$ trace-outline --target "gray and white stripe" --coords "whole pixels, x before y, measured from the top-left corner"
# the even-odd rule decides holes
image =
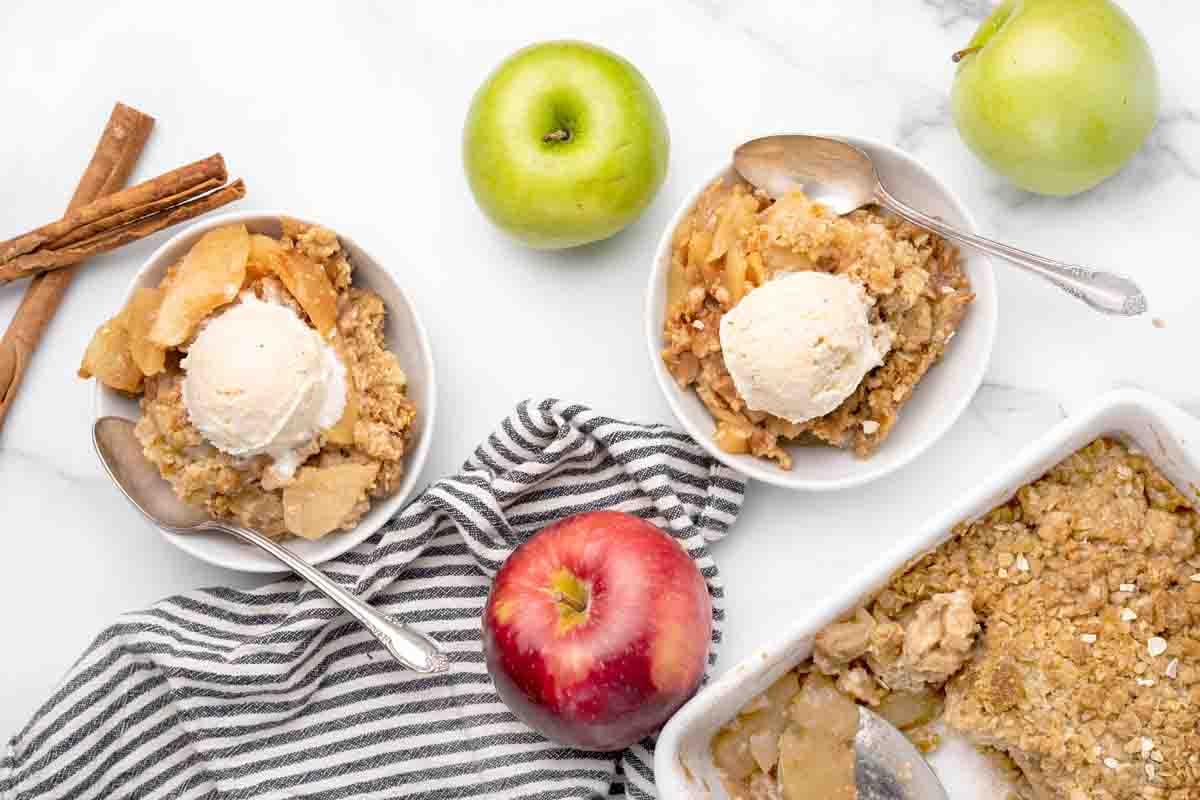
[[[479,623],[491,576],[516,545],[553,520],[585,510],[616,509],[636,514],[671,532],[694,558],[709,583],[714,618],[712,664],[719,646],[724,615],[722,582],[707,545],[723,536],[738,516],[745,486],[737,475],[710,459],[691,439],[664,426],[631,424],[596,414],[584,406],[549,400],[524,402],[480,445],[458,474],[438,481],[366,542],[324,566],[327,572],[377,606],[435,636],[451,657],[450,673],[433,677],[406,672],[388,658],[376,641],[306,584],[291,578],[252,590],[202,589],[123,616],[100,635],[0,758],[0,799],[43,798],[406,798],[413,800],[508,797],[547,800],[623,795],[640,800],[654,797],[652,739],[617,754],[587,753],[554,745],[516,720],[495,694],[482,658]]]

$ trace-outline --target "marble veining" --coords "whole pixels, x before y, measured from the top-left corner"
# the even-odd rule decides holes
[[[942,94],[929,94],[918,97],[905,108],[898,124],[894,138],[895,144],[907,151],[917,151],[923,147],[930,136],[938,134],[952,124],[949,102]]]
[[[980,22],[987,17],[994,5],[990,0],[922,0],[921,5],[927,9],[931,9],[936,13],[939,26],[945,29],[966,22],[974,24]]]

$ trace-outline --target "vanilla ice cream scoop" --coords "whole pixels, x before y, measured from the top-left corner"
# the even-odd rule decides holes
[[[212,319],[201,329],[180,365],[185,371],[181,392],[192,423],[214,447],[233,456],[248,457],[265,454],[275,459],[274,470],[284,478],[291,476],[300,462],[295,451],[311,442],[319,432],[336,424],[343,412],[346,400],[345,371],[334,349],[325,343],[320,335],[286,306],[265,302],[248,293],[238,303]]]
[[[872,304],[861,285],[846,277],[817,271],[787,273],[753,290],[721,318],[720,338],[725,364],[741,397],[752,410],[767,412],[797,424],[833,412],[857,387],[868,372],[881,364],[890,347],[890,333],[883,324],[871,325],[868,312]]]

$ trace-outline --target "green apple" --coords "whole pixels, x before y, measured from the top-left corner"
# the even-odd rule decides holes
[[[467,178],[477,203],[492,222],[521,242],[539,249],[565,248],[608,238],[641,215],[663,182],[667,170],[669,141],[666,124],[658,99],[640,72],[625,59],[606,49],[582,42],[554,41],[525,47],[501,63],[474,95],[466,120],[463,139],[463,155]]]
[[[952,93],[952,114],[964,142],[984,162],[1022,188],[1040,194],[1066,196],[1085,191],[1117,172],[1138,150],[1155,124],[1159,100],[1157,73],[1147,43],[1128,16],[1110,0],[1004,0],[980,26],[966,49],[954,56],[959,63]]]

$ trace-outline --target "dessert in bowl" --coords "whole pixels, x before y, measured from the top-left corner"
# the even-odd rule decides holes
[[[414,308],[386,270],[351,240],[319,225],[281,215],[237,214],[213,219],[176,235],[154,254],[133,281],[125,308],[98,330],[85,355],[81,375],[97,377],[96,413],[137,420],[136,432],[145,454],[180,498],[220,518],[274,537],[289,537],[289,545],[313,564],[334,557],[372,534],[410,496],[429,446],[435,402],[432,362],[426,337]],[[253,571],[279,571],[277,562],[219,534],[178,536],[164,533],[173,543],[213,564]]]
[[[965,408],[983,376],[995,334],[997,297],[989,264],[979,255],[962,253],[941,238],[871,207],[840,217],[798,192],[772,201],[725,166],[685,203],[663,236],[651,270],[646,309],[646,334],[657,379],[680,423],[718,459],[751,477],[791,488],[836,489],[868,482],[909,462],[940,437]],[[895,193],[969,231],[974,227],[966,211],[944,186],[905,153],[876,142],[845,138],[868,152]]]

